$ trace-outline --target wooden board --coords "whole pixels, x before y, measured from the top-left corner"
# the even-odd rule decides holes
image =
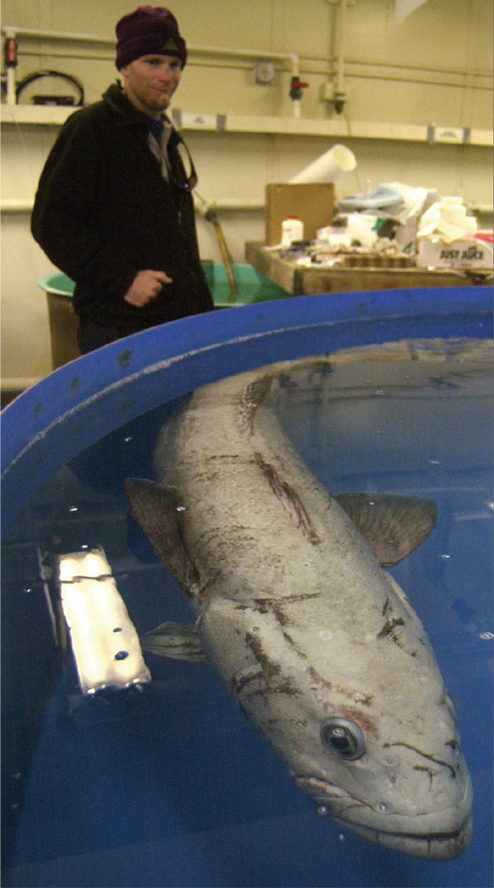
[[[314,239],[318,229],[332,224],[334,212],[334,187],[332,183],[321,184],[317,183],[301,184],[275,184],[266,185],[266,243],[273,246],[281,243],[281,229],[282,221],[289,216],[295,216],[301,219],[304,224],[304,239]]]
[[[246,243],[246,261],[267,277],[292,295],[312,295],[328,293],[355,292],[375,290],[438,287],[445,286],[449,287],[468,286],[484,282],[454,271],[433,271],[421,268],[348,268],[313,267],[307,268],[297,266],[295,261],[282,260],[276,253],[265,249],[262,243]]]

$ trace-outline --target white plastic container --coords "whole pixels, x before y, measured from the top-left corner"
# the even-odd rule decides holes
[[[304,224],[298,217],[292,216],[288,216],[282,223],[282,232],[281,243],[282,247],[290,247],[293,242],[303,240],[304,232]]]

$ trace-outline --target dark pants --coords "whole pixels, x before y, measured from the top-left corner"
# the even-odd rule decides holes
[[[124,330],[111,327],[104,327],[86,320],[79,318],[79,322],[77,334],[78,342],[81,354],[86,354],[120,339],[137,331],[138,330]]]

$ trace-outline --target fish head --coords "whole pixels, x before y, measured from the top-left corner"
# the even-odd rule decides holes
[[[304,634],[293,625],[283,626],[270,615],[250,617],[248,609],[241,611],[244,623],[234,638],[245,639],[250,656],[243,668],[228,669],[230,689],[248,718],[284,763],[298,787],[313,801],[319,814],[380,845],[428,860],[451,860],[467,849],[472,835],[472,789],[468,769],[461,751],[455,706],[445,688],[431,648],[425,645],[416,658],[409,658],[408,672],[399,666],[405,662],[403,649],[397,649],[402,660],[393,660],[395,647],[386,639],[374,642],[384,654],[361,661],[346,640],[339,647],[332,638],[332,657],[318,650],[317,637],[324,633],[311,632],[311,645],[305,645],[306,654],[301,657]],[[228,661],[237,642],[228,637],[226,621],[210,654],[220,668]],[[203,626],[206,640],[208,619],[206,615]]]
[[[434,710],[434,729],[426,730],[426,719],[418,718],[419,732],[410,731],[413,713],[407,712],[408,725],[399,717],[368,718],[356,708],[342,707],[320,721],[319,736],[313,735],[311,753],[305,754],[304,771],[291,771],[296,783],[315,804],[319,815],[330,817],[339,825],[383,846],[429,860],[450,860],[462,854],[470,843],[473,826],[471,811],[472,789],[468,769],[460,748],[460,741],[446,697],[444,702],[428,706],[429,714]]]
[[[420,621],[396,583],[384,578],[394,597],[386,592],[380,619],[372,625],[372,614],[358,625],[354,615],[343,614],[339,626],[309,621],[302,627],[291,624],[281,628],[285,636],[289,635],[293,656],[279,652],[280,673],[271,680],[272,685],[296,692],[287,698],[280,697],[280,706],[269,717],[285,714],[285,724],[274,721],[274,729],[291,733],[291,741],[275,736],[275,749],[282,754],[298,786],[310,797],[321,815],[331,817],[337,824],[383,846],[429,860],[450,860],[464,853],[470,842],[473,832],[471,779],[461,749],[457,709],[446,688],[429,640]],[[277,706],[277,694],[268,694],[271,709]],[[301,652],[305,657],[303,678],[299,664]],[[273,631],[269,633],[271,650],[276,651]]]

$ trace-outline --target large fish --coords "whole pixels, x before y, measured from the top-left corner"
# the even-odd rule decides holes
[[[417,547],[430,533],[437,517],[434,501],[387,495],[347,494],[333,498],[317,480],[285,436],[269,403],[273,380],[294,369],[291,364],[279,364],[200,388],[161,432],[155,452],[157,482],[129,478],[126,485],[133,512],[161,558],[171,569],[198,616],[196,627],[200,645],[169,623],[150,633],[147,648],[168,655],[201,657],[201,645],[247,716],[286,765],[297,785],[316,803],[318,813],[378,844],[429,860],[449,860],[464,852],[472,835],[471,784],[455,721],[455,707],[445,687],[425,630],[402,589],[382,567],[394,565]]]

